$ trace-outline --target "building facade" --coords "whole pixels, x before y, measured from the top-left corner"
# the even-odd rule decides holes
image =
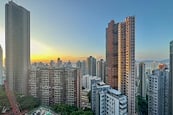
[[[172,82],[173,78],[173,41],[171,41],[170,44],[170,61],[169,68],[170,72],[169,79],[169,115],[172,115],[173,111],[172,113],[173,109],[173,80]]]
[[[86,65],[87,74],[94,76],[96,76],[96,59],[93,57],[91,56],[87,58]]]
[[[112,88],[117,89],[118,89],[118,24],[116,23],[112,20],[108,25],[108,27],[106,29],[106,73],[107,71],[106,76],[106,83],[111,85]]]
[[[106,79],[106,83],[110,84],[112,88],[117,89],[123,94],[127,96],[128,98],[128,114],[130,115],[134,115],[135,113],[135,18],[134,16],[130,16],[126,18],[124,22],[116,23],[113,21],[112,21],[108,24],[108,28],[106,30],[106,60],[107,64],[106,66],[107,72]]]
[[[3,53],[1,45],[0,48],[0,84],[1,86],[4,82],[3,81]]]
[[[86,75],[86,61],[84,60],[82,61],[77,61],[76,64],[77,67],[80,68],[82,75]]]
[[[96,66],[97,70],[97,76],[100,77],[103,82],[105,82],[105,61],[103,59],[99,59],[101,60],[97,61],[97,68]]]
[[[8,1],[10,2],[6,4],[5,9],[5,36],[6,64],[6,75],[7,79],[10,89],[21,94],[27,95],[27,85],[28,75],[30,63],[30,12],[24,8],[16,4],[12,1]]]
[[[148,99],[148,115],[168,115],[168,104],[169,106],[168,102],[169,86],[169,75],[168,70],[165,69],[167,68],[162,67],[162,68],[155,70],[152,71],[154,72],[150,75],[149,76]]]
[[[95,114],[96,115],[127,115],[127,98],[126,96],[121,94],[120,92],[116,90],[111,88],[110,85],[107,85],[103,82],[98,82],[94,84],[93,83],[93,87],[91,91],[91,92],[95,92],[91,94],[93,98],[92,98],[91,102],[93,102],[90,104],[95,105],[95,108],[92,108],[92,109]]]
[[[78,107],[80,107],[81,93],[81,74],[79,69],[71,67],[64,67],[60,68],[56,68],[50,69],[51,68],[37,69],[33,70],[30,72],[29,83],[29,94],[40,98],[43,105],[47,105],[58,104],[65,104],[72,105]]]
[[[146,83],[145,70],[145,63],[141,62],[139,65],[139,81],[140,79],[139,84],[139,90],[138,88],[139,92],[139,95],[144,99],[146,99],[146,94],[147,90],[146,87]]]

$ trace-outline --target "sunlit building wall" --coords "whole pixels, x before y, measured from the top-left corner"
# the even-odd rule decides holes
[[[119,75],[118,84],[118,89],[121,93],[126,95],[128,98],[128,114],[130,115],[134,115],[135,113],[135,18],[134,16],[130,16],[125,19],[125,21],[118,24],[118,77]]]
[[[95,108],[92,108],[92,109],[95,114],[96,115],[127,115],[127,96],[126,96],[122,94],[118,91],[114,89],[111,88],[110,85],[107,85],[103,82],[96,82],[91,86],[93,87],[91,91],[91,92],[95,92],[91,94],[93,98],[92,98],[91,102],[92,100],[92,106],[96,105],[95,106]]]

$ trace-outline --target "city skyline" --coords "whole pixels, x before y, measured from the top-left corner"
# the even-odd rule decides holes
[[[105,59],[105,49],[106,45],[105,41],[106,35],[105,30],[108,22],[113,19],[118,22],[123,20],[126,16],[133,15],[136,17],[136,59],[161,59],[168,58],[169,52],[169,43],[173,38],[170,34],[173,32],[173,28],[170,23],[173,18],[170,14],[173,9],[171,6],[171,1],[165,2],[156,5],[154,1],[150,2],[144,1],[141,2],[137,1],[132,2],[128,1],[114,1],[98,3],[98,1],[86,1],[84,2],[80,1],[76,2],[66,1],[57,1],[53,0],[51,1],[42,0],[42,2],[29,0],[29,1],[13,0],[18,4],[28,9],[31,13],[31,60],[34,61],[56,60],[59,56],[63,60],[70,60],[75,61],[79,59],[84,59],[91,55],[97,58],[99,57]],[[3,0],[0,3],[0,9],[2,9],[0,12],[0,43],[2,46],[4,54],[5,52],[5,20],[4,22],[5,16],[4,6],[7,1]]]

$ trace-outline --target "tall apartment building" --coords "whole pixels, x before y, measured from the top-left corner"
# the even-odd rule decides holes
[[[154,72],[150,75],[149,76],[149,85],[148,89],[149,87],[148,96],[148,115],[168,115],[168,102],[169,86],[169,73],[167,69],[166,70],[165,66],[161,66],[159,69],[155,70],[152,71]]]
[[[140,79],[139,86],[139,90],[138,88],[139,92],[139,95],[144,99],[146,99],[146,91],[147,91],[146,87],[146,83],[145,70],[145,63],[141,62],[139,65],[139,81]]]
[[[7,79],[10,89],[21,94],[27,95],[27,88],[28,72],[30,64],[30,12],[21,6],[20,6],[16,4],[12,1],[8,1],[10,2],[6,4],[5,9],[5,36],[6,56],[6,75]]]
[[[101,60],[97,61],[97,68],[96,66],[97,70],[97,76],[100,77],[103,82],[105,82],[105,61],[103,59],[99,59]]]
[[[116,23],[113,21],[112,21],[108,24],[108,28],[106,30],[106,60],[107,64],[106,66],[107,72],[106,79],[106,83],[110,84],[114,89],[118,89],[121,93],[126,95],[128,98],[128,114],[130,115],[134,115],[135,113],[135,18],[134,16],[130,16],[126,18],[124,22]]]
[[[93,87],[91,91],[95,93],[90,94],[95,98],[92,98],[92,102],[91,104],[96,106],[94,107],[96,108],[92,109],[96,115],[127,115],[127,98],[126,96],[121,94],[120,92],[116,90],[111,88],[110,85],[106,85],[106,84],[102,82],[98,82],[94,84],[93,83]]]
[[[54,68],[50,69],[46,68],[42,69],[32,69],[31,73],[30,71],[29,84],[29,93],[34,96],[39,97],[41,100],[42,104],[47,105],[55,104],[56,103],[61,104],[61,103],[75,106],[80,107],[81,89],[81,74],[79,69],[71,67],[63,67],[61,68]]]
[[[170,44],[170,64],[169,65],[170,69],[169,67],[170,72],[169,79],[169,115],[172,115],[173,111],[173,80],[172,82],[173,78],[173,41],[171,41]]]
[[[93,57],[91,56],[87,58],[86,64],[87,74],[94,76],[96,76],[96,59]]]
[[[82,61],[77,61],[76,64],[77,67],[80,68],[82,75],[86,75],[86,61],[84,60]]]
[[[0,85],[4,84],[3,83],[3,53],[1,45],[0,47]]]
[[[118,89],[118,23],[116,23],[112,20],[108,25],[108,27],[106,29],[106,73],[107,71],[106,78],[106,83],[111,85],[112,88],[117,89]]]

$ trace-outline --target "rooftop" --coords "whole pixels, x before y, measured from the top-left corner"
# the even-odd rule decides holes
[[[29,115],[59,115],[57,114],[48,108],[46,107],[40,106],[40,107],[33,110],[26,114]]]

